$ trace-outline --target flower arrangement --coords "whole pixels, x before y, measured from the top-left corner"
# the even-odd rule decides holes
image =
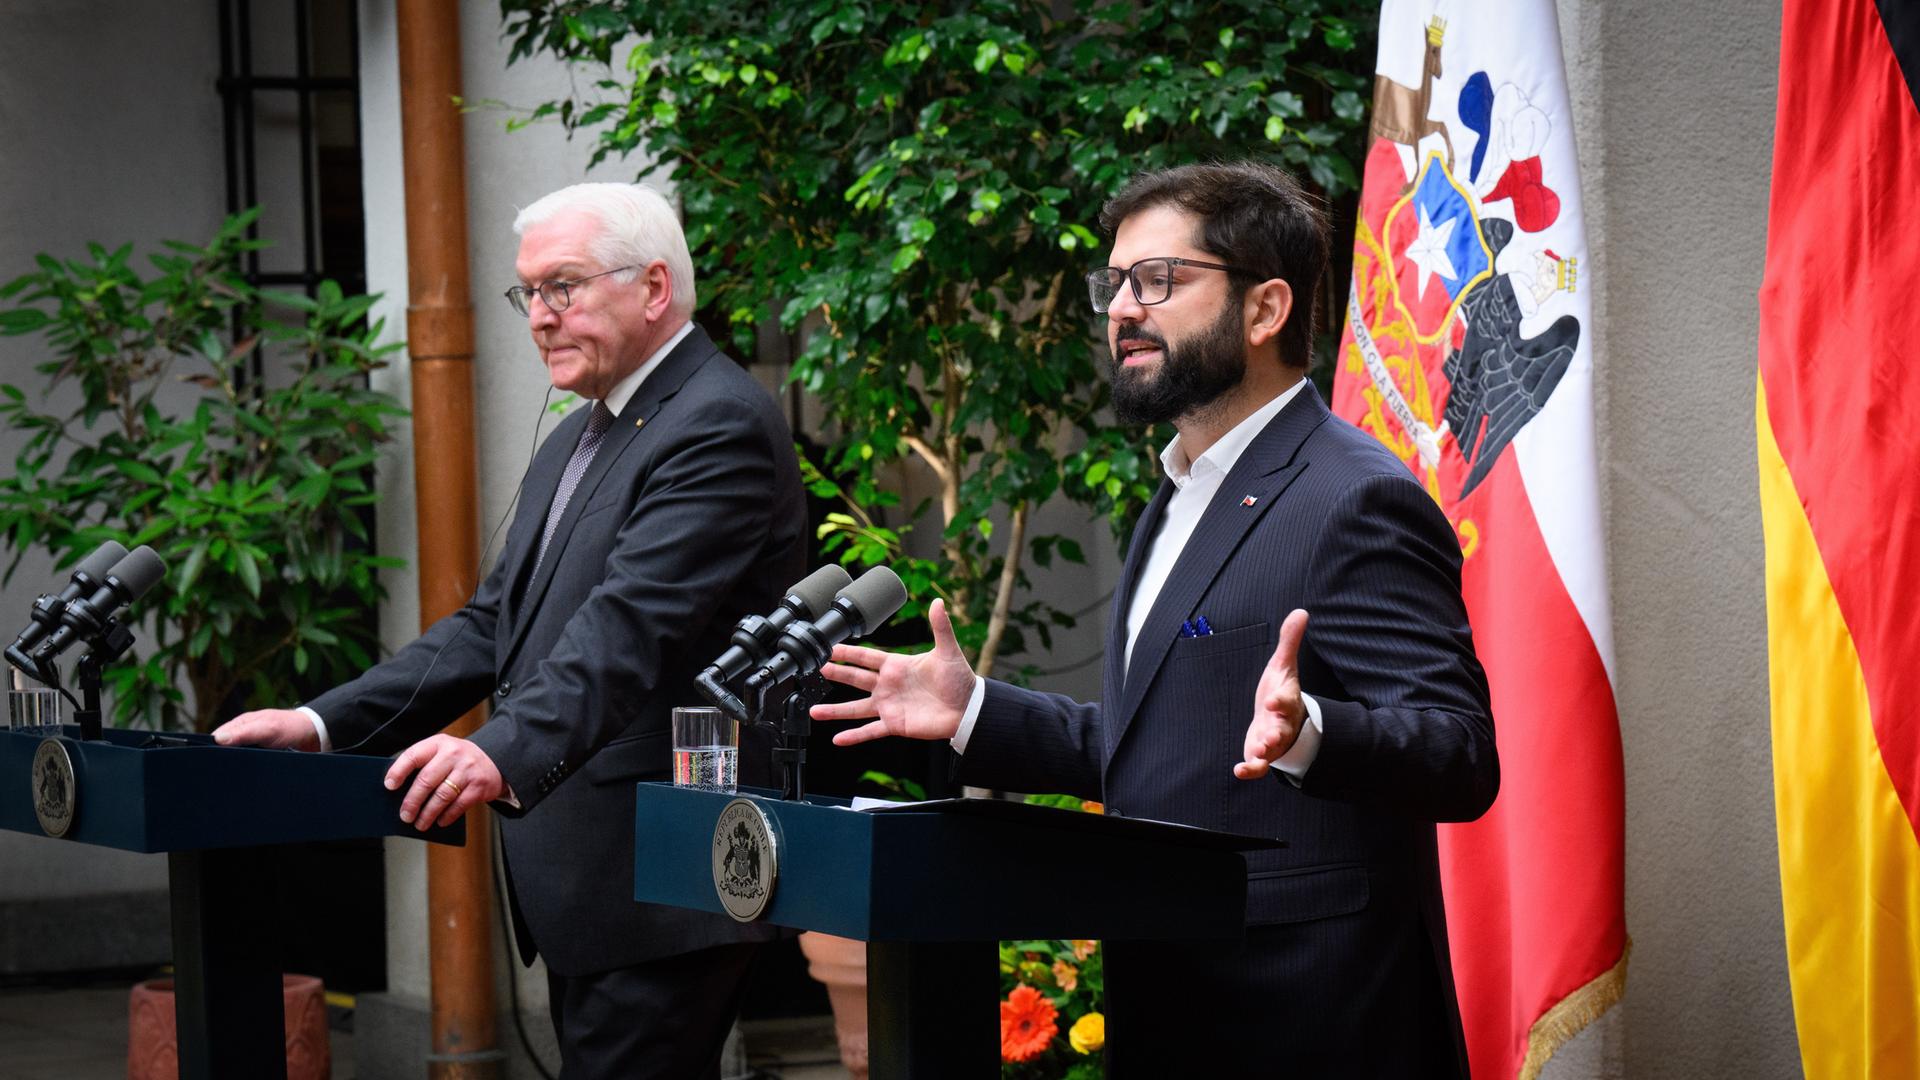
[[[1102,1051],[1105,1041],[1103,953],[1097,941],[1077,939],[1002,941],[999,948],[1002,999],[1000,1005],[1003,1080],[1104,1080]],[[1098,813],[1103,811],[1099,803],[1058,795],[1028,796],[1028,802]]]

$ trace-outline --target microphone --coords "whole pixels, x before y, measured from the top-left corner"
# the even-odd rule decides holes
[[[779,605],[769,616],[748,615],[737,623],[728,649],[696,677],[696,687],[707,699],[739,722],[751,722],[744,705],[726,686],[759,664],[764,663],[784,631],[794,622],[813,620],[827,613],[837,592],[852,583],[851,576],[838,564],[822,567],[792,586]]]
[[[165,563],[150,547],[143,545],[132,550],[112,566],[101,585],[89,596],[76,599],[66,605],[60,616],[60,625],[32,652],[32,660],[41,665],[47,664],[77,639],[92,639],[103,633],[118,610],[143,595],[164,578],[167,568]]]
[[[757,701],[767,690],[790,678],[814,674],[830,658],[833,645],[869,634],[897,612],[907,599],[906,587],[892,570],[881,565],[872,569],[839,592],[830,609],[817,620],[793,622],[779,638],[775,654],[747,679],[743,689],[746,697]]]
[[[33,605],[30,623],[22,629],[5,652],[7,661],[21,671],[43,681],[41,668],[29,655],[30,651],[57,628],[68,605],[98,590],[113,567],[128,554],[126,548],[115,540],[104,541],[73,570],[68,584],[58,594],[43,594]]]

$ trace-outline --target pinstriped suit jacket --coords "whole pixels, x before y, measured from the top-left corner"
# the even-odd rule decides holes
[[[1125,1066],[1128,999],[1144,1024],[1179,1016],[1194,979],[1239,997],[1244,1017],[1214,1001],[1194,1022],[1222,1027],[1270,1016],[1280,1022],[1258,1063],[1288,1062],[1303,1075],[1449,1075],[1465,1071],[1439,891],[1433,822],[1476,818],[1492,804],[1499,778],[1487,684],[1473,648],[1459,583],[1460,549],[1452,527],[1398,459],[1354,426],[1333,416],[1310,384],[1249,445],[1209,505],[1139,632],[1129,669],[1122,671],[1128,603],[1172,488],[1164,483],[1135,533],[1111,613],[1102,704],[1089,704],[991,682],[957,774],[968,782],[1023,791],[1062,791],[1105,800],[1111,812],[1288,840],[1287,849],[1248,854],[1247,945],[1213,955],[1194,972],[1163,956],[1153,986],[1142,985],[1154,961],[1126,965],[1118,948],[1109,955],[1112,1063]],[[1297,606],[1311,615],[1300,657],[1301,685],[1322,707],[1324,737],[1317,758],[1299,787],[1277,773],[1254,783],[1235,779],[1256,685],[1287,613]],[[1201,615],[1214,628],[1210,636],[1180,637],[1180,624]],[[1381,1033],[1415,1031],[1402,1053]]]

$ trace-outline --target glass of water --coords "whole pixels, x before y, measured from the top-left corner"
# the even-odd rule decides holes
[[[11,689],[8,693],[8,724],[13,730],[34,733],[58,734],[62,720],[62,701],[58,691],[50,688]]]
[[[732,793],[737,789],[738,724],[716,707],[677,707],[672,710],[674,782],[677,786]]]

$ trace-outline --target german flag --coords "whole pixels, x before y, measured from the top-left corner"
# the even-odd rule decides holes
[[[1776,807],[1787,953],[1803,1068],[1810,1077],[1920,1077],[1920,374],[1912,352],[1920,342],[1920,106],[1920,4],[1892,0],[1787,0],[1784,7],[1768,248],[1761,293],[1756,421],[1766,566]]]

